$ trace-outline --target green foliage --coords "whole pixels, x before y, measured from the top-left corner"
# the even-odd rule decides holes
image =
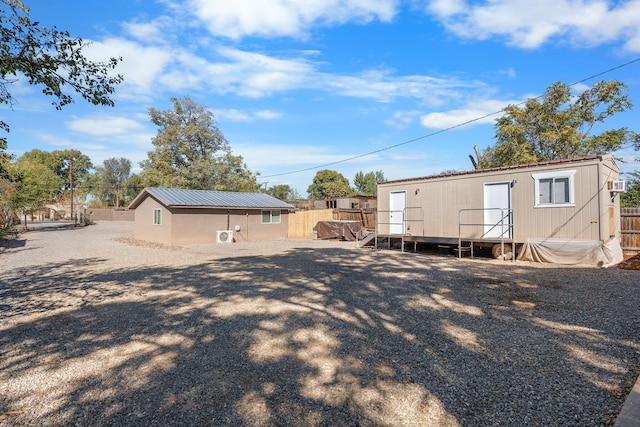
[[[9,170],[13,182],[17,184],[9,199],[9,205],[13,212],[25,214],[31,213],[41,209],[48,203],[50,203],[60,189],[60,182],[58,176],[45,165],[27,158],[20,157],[16,163],[11,165]]]
[[[512,105],[505,108],[505,114],[496,120],[495,131],[496,143],[494,147],[488,147],[478,159],[478,168],[485,168],[579,157],[610,152],[630,143],[634,144],[636,149],[640,148],[640,134],[624,128],[608,130],[597,134],[592,133],[598,125],[602,125],[610,116],[632,109],[633,105],[625,93],[626,85],[615,80],[599,82],[589,89],[573,97],[569,86],[561,82],[549,86],[541,98],[529,99],[522,108]]]
[[[354,180],[354,185],[355,189],[360,195],[371,196],[377,196],[377,184],[381,182],[386,180],[382,171],[370,172],[366,173],[366,174],[361,171],[356,173]]]
[[[353,191],[350,186],[348,179],[336,171],[328,170],[321,170],[316,173],[313,179],[312,183],[307,190],[310,198],[317,199],[339,197],[347,196],[353,194]]]
[[[79,192],[78,196],[83,196],[89,193],[92,185],[91,172],[93,166],[89,157],[83,154],[78,150],[56,150],[49,152],[35,149],[25,153],[20,157],[19,161],[27,161],[40,164],[44,166],[58,177],[59,183],[59,191],[53,196],[53,200],[57,201],[59,197],[71,189],[71,179],[73,179],[73,190]]]
[[[148,153],[148,158],[141,163],[143,170],[141,175],[144,186],[233,191],[257,191],[259,187],[255,175],[248,170],[241,156],[232,155],[228,142],[218,127],[212,113],[187,97],[182,99],[172,98],[173,110],[160,111],[154,108],[149,109],[151,121],[159,128],[157,134],[153,139],[155,150]]]
[[[627,207],[631,208],[640,207],[640,171],[637,171],[626,174],[627,178],[627,191],[621,194],[621,207]],[[636,161],[640,161],[640,159],[636,159]]]
[[[57,110],[74,101],[69,92],[75,92],[92,104],[111,106],[115,103],[109,97],[114,91],[114,86],[122,82],[123,76],[113,74],[113,70],[122,58],[112,58],[106,62],[91,62],[83,54],[83,49],[89,44],[80,38],[73,38],[67,31],[60,31],[55,27],[48,29],[36,22],[31,21],[28,14],[29,10],[18,0],[0,0],[5,6],[0,11],[0,102],[11,106],[16,102],[8,87],[24,76],[28,79],[29,84],[41,87],[44,94],[56,98],[52,103]],[[9,132],[9,125],[0,120],[0,128]],[[7,147],[0,145],[0,150]]]
[[[6,177],[0,177],[0,237],[12,227],[12,219],[14,215],[14,211],[11,200],[13,194],[17,189],[19,184],[11,181]]]
[[[282,185],[277,185],[270,187],[267,191],[268,194],[280,200],[284,201],[288,203],[294,203],[300,199],[300,197],[296,190],[285,184],[280,184]]]
[[[120,207],[122,202],[126,197],[127,183],[131,175],[131,161],[122,157],[120,158],[110,158],[104,161],[102,167],[96,167],[96,187],[92,192],[109,206]]]

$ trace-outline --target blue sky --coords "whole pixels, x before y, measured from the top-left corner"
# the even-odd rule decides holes
[[[10,124],[9,151],[18,156],[29,150],[79,149],[98,166],[109,157],[127,157],[137,167],[153,147],[151,141],[157,130],[149,121],[148,108],[171,109],[170,97],[188,97],[212,110],[235,155],[242,155],[250,170],[261,173],[259,181],[265,185],[289,184],[303,196],[319,168],[335,169],[351,181],[356,173],[382,170],[388,180],[473,168],[468,157],[476,146],[494,145],[494,115],[460,127],[454,127],[543,93],[546,87],[557,81],[577,82],[640,57],[640,0],[494,0],[484,1],[444,0],[114,0],[107,2],[25,0],[33,19],[93,42],[86,55],[95,61],[121,55],[124,60],[117,70],[126,79],[114,95],[115,108],[91,106],[81,99],[57,112],[48,98],[22,80],[10,87],[18,103],[12,109],[0,108],[0,118]],[[626,127],[640,132],[640,61],[575,86],[581,90],[601,79],[616,79],[625,83],[636,108],[609,121],[608,127]],[[625,172],[640,169],[634,160],[640,153],[627,148],[615,154],[627,162],[620,165]]]

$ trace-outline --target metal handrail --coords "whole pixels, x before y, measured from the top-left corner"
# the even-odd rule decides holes
[[[374,241],[375,247],[377,250],[378,246],[379,225],[386,225],[397,224],[394,222],[395,223],[389,222],[381,222],[379,221],[380,217],[379,213],[394,213],[392,212],[401,213],[403,216],[402,223],[404,229],[404,211],[402,210],[378,210],[377,209],[376,214],[375,236]],[[398,235],[402,236],[403,233],[399,234]]]
[[[417,222],[421,223],[422,227],[421,231],[419,235],[424,235],[424,208],[419,206],[415,206],[417,207],[405,207],[403,211],[403,218],[405,234],[407,234],[407,224],[410,222]],[[415,209],[419,209],[421,212],[421,219],[409,220],[408,217],[407,212],[408,210],[412,210]]]
[[[404,227],[405,235],[409,235],[408,230],[409,227],[407,227],[409,222],[420,222],[421,226],[420,236],[424,236],[424,208],[420,206],[414,207],[405,207],[403,212],[404,222]],[[420,219],[410,220],[406,218],[408,218],[407,211],[410,210],[414,210],[419,209],[421,213]],[[405,240],[403,235],[401,243],[401,251],[404,252],[404,248]],[[415,253],[418,244],[414,242],[414,251]]]
[[[473,209],[463,209],[459,210],[458,221],[459,228],[458,247],[458,254],[460,259],[462,256],[462,226],[480,226],[485,227],[490,226],[491,228],[483,232],[482,237],[476,238],[464,239],[470,241],[471,255],[473,258],[473,240],[479,240],[486,239],[486,235],[490,232],[494,230],[499,226],[501,232],[498,238],[500,241],[502,254],[504,254],[504,244],[505,240],[512,240],[512,245],[514,245],[513,238],[513,210],[509,208],[477,208]],[[462,216],[463,212],[469,212],[473,211],[480,212],[493,211],[501,211],[501,219],[496,223],[462,223]],[[505,233],[508,233],[507,237],[505,239]],[[512,251],[516,248],[512,246]],[[507,219],[506,225],[505,223],[505,219]]]

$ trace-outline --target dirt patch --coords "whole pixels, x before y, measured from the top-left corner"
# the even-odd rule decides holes
[[[112,239],[115,241],[133,246],[151,248],[156,249],[175,250],[173,251],[179,250],[183,250],[184,248],[180,246],[172,246],[159,243],[144,241],[131,238],[122,237]]]
[[[618,268],[630,270],[640,270],[640,254],[638,254],[618,264]]]

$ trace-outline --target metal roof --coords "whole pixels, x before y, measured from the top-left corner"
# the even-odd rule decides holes
[[[577,158],[552,160],[534,163],[512,165],[492,168],[468,170],[468,171],[453,172],[433,175],[384,181],[378,184],[392,184],[406,182],[426,180],[438,178],[453,177],[465,175],[478,174],[500,171],[508,171],[510,170],[559,164],[580,162],[613,157],[609,154],[604,154],[602,155],[594,155]]]
[[[164,188],[152,188],[148,187],[143,190],[130,205],[129,208],[134,209],[140,204],[147,194],[155,198],[167,207],[212,207],[223,208],[284,209],[295,209],[294,206],[264,193],[253,193],[201,190],[195,190]]]

